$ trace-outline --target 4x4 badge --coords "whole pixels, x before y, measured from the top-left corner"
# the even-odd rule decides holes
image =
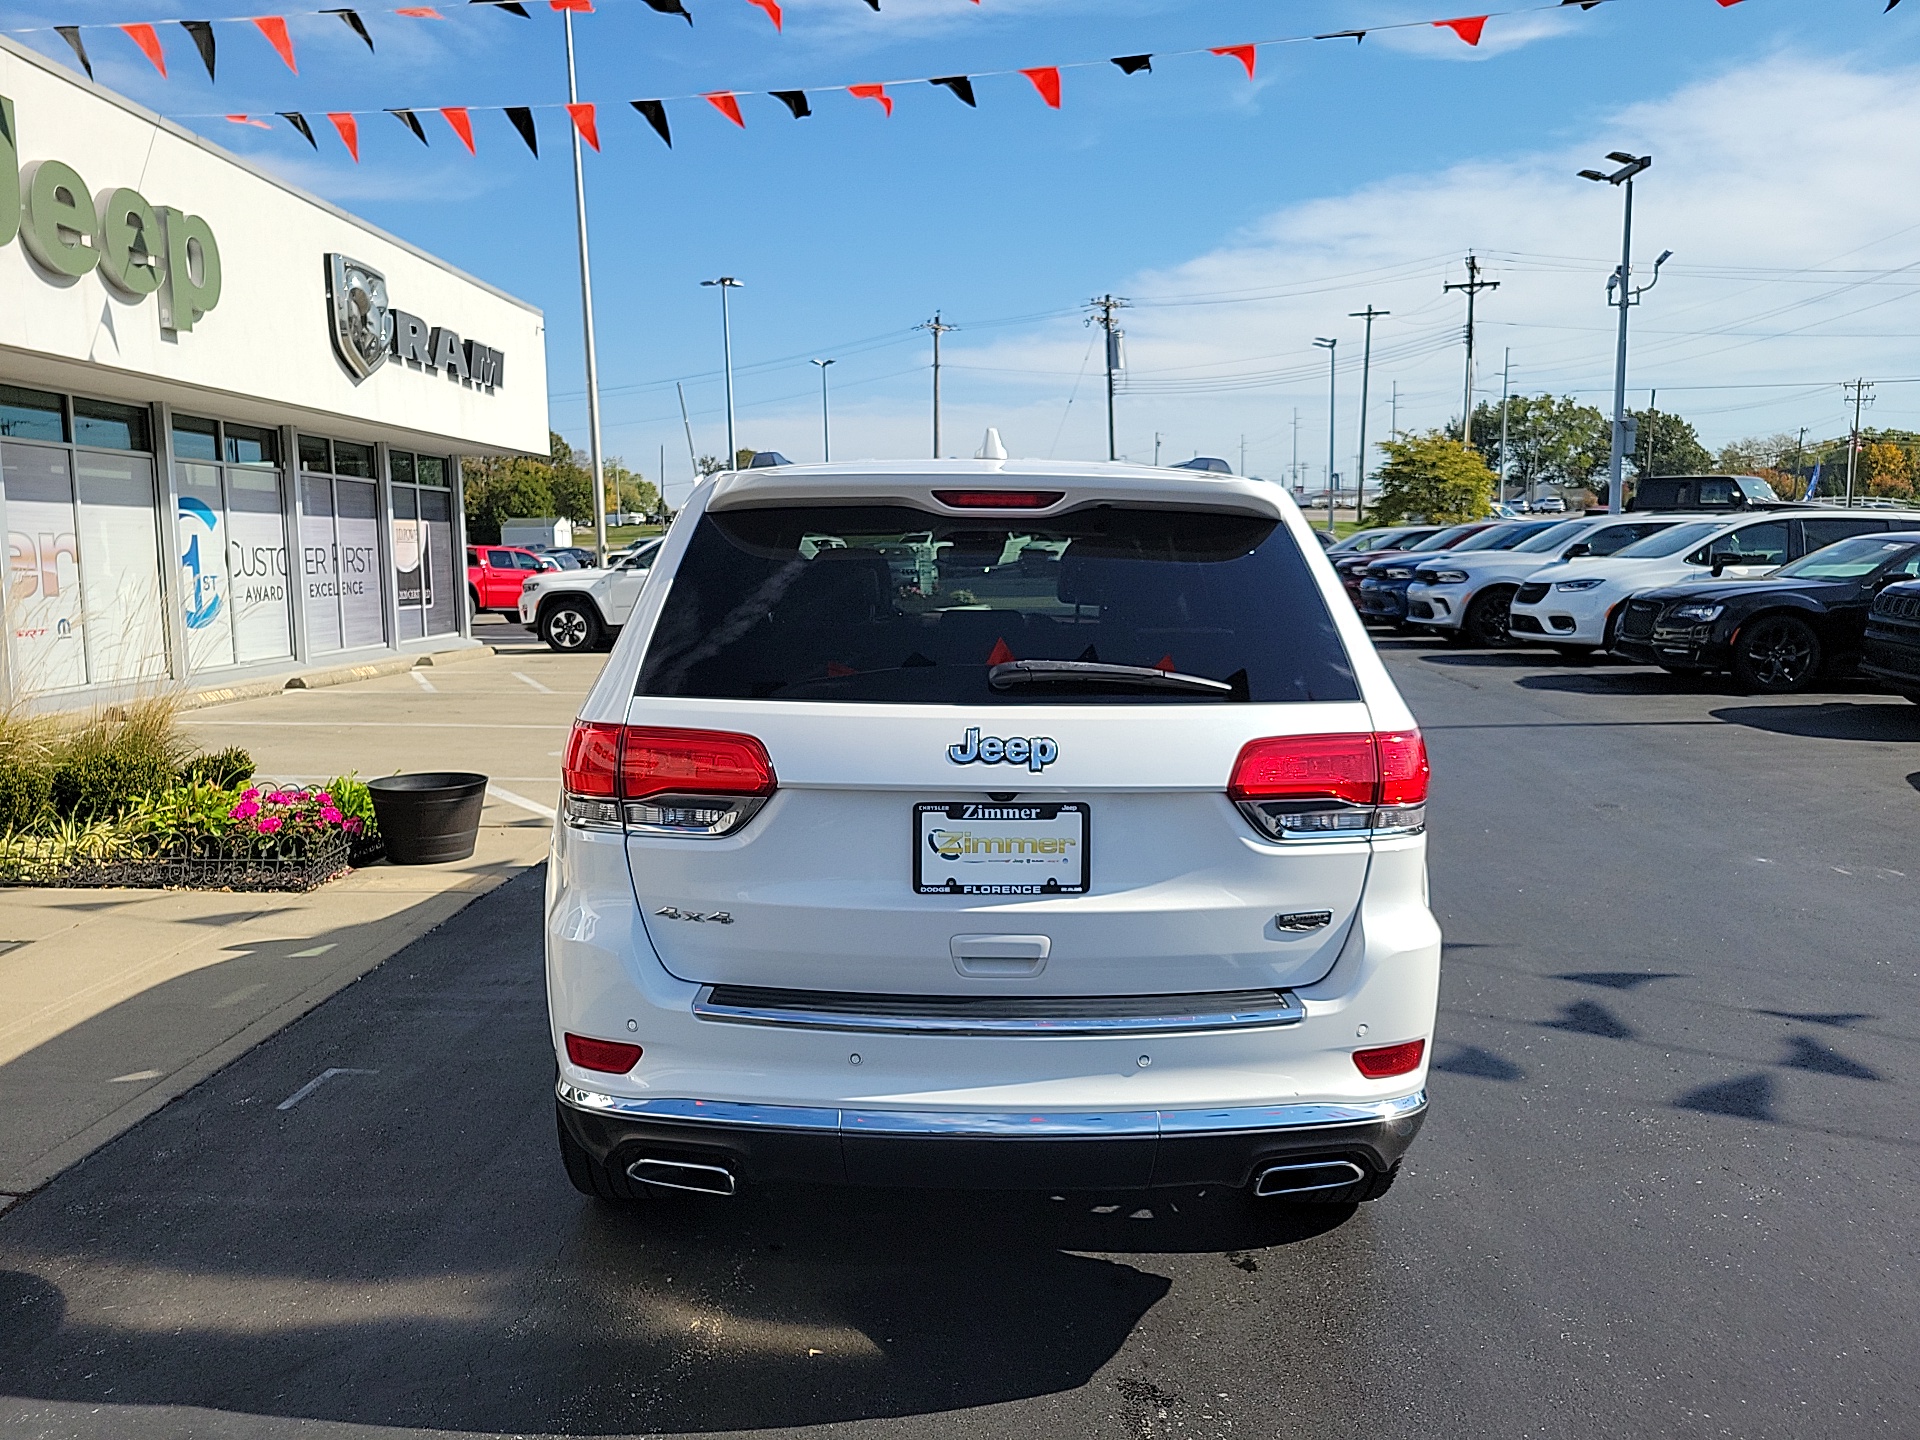
[[[979,728],[969,728],[962,743],[951,745],[947,748],[948,759],[955,764],[1023,764],[1037,774],[1058,757],[1059,749],[1057,742],[1050,737],[982,737]]]

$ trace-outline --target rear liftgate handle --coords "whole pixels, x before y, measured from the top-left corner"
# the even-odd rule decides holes
[[[1039,975],[1044,971],[1050,950],[1050,938],[1043,935],[970,934],[953,936],[950,941],[950,951],[957,971],[962,975],[977,978],[1025,978]]]

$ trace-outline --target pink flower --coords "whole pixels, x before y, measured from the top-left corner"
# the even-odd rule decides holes
[[[241,820],[250,819],[259,813],[261,807],[250,798],[244,798],[230,810],[230,819]],[[249,792],[250,795],[258,792]]]
[[[335,803],[330,793],[323,791],[317,793],[314,797],[322,806],[331,806]]]
[[[361,833],[364,827],[361,821],[356,818],[350,817],[343,820],[343,828],[347,834],[357,835]]]
[[[281,828],[284,822],[279,816],[269,816],[259,821],[257,829],[264,834],[270,834]]]
[[[259,798],[261,791],[259,787],[252,787],[243,793],[241,799],[244,801],[253,801]]]
[[[266,797],[270,803],[284,805],[295,797],[293,793],[283,790],[275,790]]]
[[[325,805],[320,812],[320,818],[325,822],[332,824],[340,823],[343,819],[342,812],[330,805]]]

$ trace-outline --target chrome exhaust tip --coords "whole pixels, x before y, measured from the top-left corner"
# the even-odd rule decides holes
[[[634,1181],[669,1189],[730,1198],[737,1192],[737,1181],[731,1170],[721,1165],[648,1157],[631,1162],[626,1173]]]
[[[1254,1194],[1260,1198],[1275,1198],[1323,1193],[1344,1188],[1366,1178],[1367,1172],[1353,1161],[1344,1159],[1325,1159],[1268,1166],[1255,1179]]]

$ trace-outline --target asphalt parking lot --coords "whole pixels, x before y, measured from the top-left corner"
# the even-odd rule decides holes
[[[538,942],[540,875],[513,881],[0,1218],[0,1435],[64,1437],[727,1434],[821,1426],[871,1436],[1809,1436],[1920,1433],[1920,1147],[1915,1131],[1920,988],[1912,895],[1920,869],[1920,706],[1862,691],[1766,701],[1626,667],[1389,640],[1381,648],[1426,731],[1435,763],[1431,895],[1448,937],[1431,1119],[1392,1195],[1357,1210],[1250,1209],[1221,1193],[1054,1198],[793,1190],[619,1214],[575,1195],[555,1158]]]

